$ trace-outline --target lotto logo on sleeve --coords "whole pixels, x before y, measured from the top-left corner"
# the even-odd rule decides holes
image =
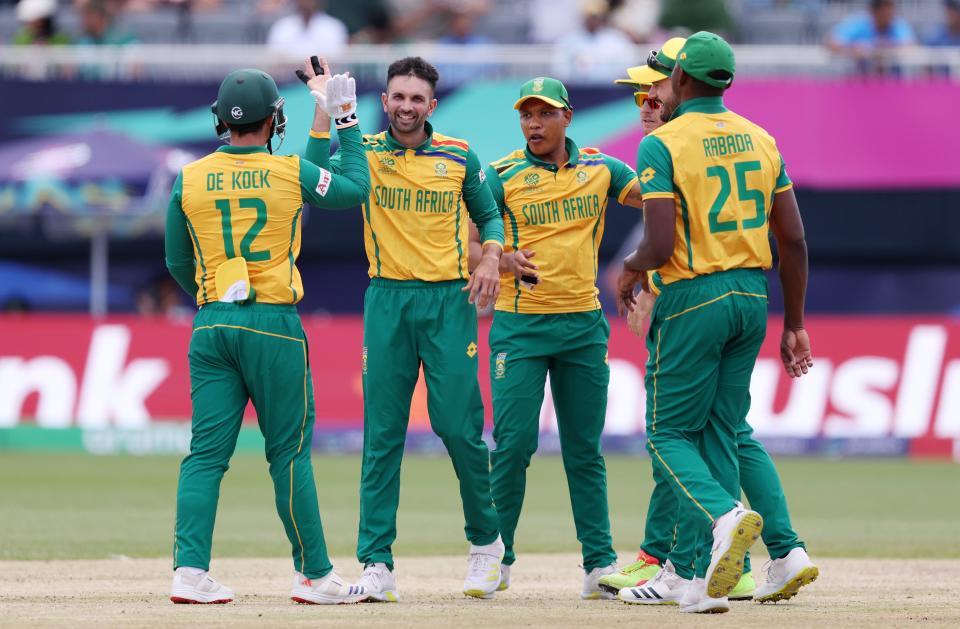
[[[320,176],[319,181],[316,187],[316,191],[321,197],[325,197],[332,182],[332,174],[327,170],[323,168],[320,168]]]
[[[656,174],[656,172],[652,167],[648,167],[642,171],[640,177],[640,181],[644,183],[648,183],[649,181],[653,179]]]

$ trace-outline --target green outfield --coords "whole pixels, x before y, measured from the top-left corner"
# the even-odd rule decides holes
[[[179,459],[171,457],[100,457],[84,455],[3,452],[0,465],[0,559],[89,559],[115,556],[165,557],[170,550]],[[779,464],[797,528],[814,556],[900,558],[960,558],[960,538],[955,534],[960,520],[960,466],[951,463],[902,460],[860,460],[782,459]],[[445,457],[410,456],[404,461],[398,539],[395,549],[397,556],[457,554],[465,551],[458,495],[452,466]],[[274,505],[266,462],[258,455],[237,455],[223,485],[214,546],[215,557],[283,557],[289,552]],[[530,471],[527,497],[517,536],[518,553],[578,551],[560,457],[536,457]],[[314,461],[322,514],[331,554],[352,556],[357,533],[359,461],[358,456],[316,456]],[[651,483],[648,459],[611,456],[607,458],[615,546],[628,553],[639,545]]]

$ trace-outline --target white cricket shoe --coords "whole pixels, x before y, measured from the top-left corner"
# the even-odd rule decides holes
[[[714,598],[710,597],[707,593],[707,588],[705,578],[694,578],[690,583],[685,593],[679,603],[680,611],[687,613],[726,613],[730,608],[727,596]]]
[[[585,573],[581,595],[581,599],[594,600],[611,600],[617,597],[614,594],[600,587],[599,581],[601,577],[616,573],[620,570],[615,562],[607,566],[595,568],[590,571]]]
[[[507,590],[510,586],[511,578],[511,565],[501,564],[501,576],[500,583],[496,591],[503,591]]]
[[[683,578],[677,574],[671,561],[667,560],[663,566],[653,578],[637,586],[622,588],[618,593],[617,597],[624,602],[634,604],[661,605],[677,605],[689,587],[691,580]]]
[[[207,571],[196,572],[195,569],[181,567],[176,569],[174,573],[170,599],[173,603],[182,604],[220,604],[232,602],[234,596],[233,591],[210,577]]]
[[[348,584],[332,570],[331,572],[319,579],[309,579],[299,572],[295,574],[291,598],[295,602],[303,604],[348,604],[357,603],[366,597],[364,586],[357,584]]]
[[[490,600],[501,585],[501,561],[505,551],[505,547],[499,534],[497,539],[490,544],[482,546],[471,545],[468,560],[468,572],[463,587],[464,594],[471,597]]]
[[[394,573],[383,563],[374,563],[366,566],[358,584],[364,588],[365,597],[362,602],[399,602],[400,598],[398,592]]]
[[[736,506],[715,521],[713,528],[713,543],[710,563],[706,572],[707,594],[710,598],[724,598],[737,585],[742,575],[745,554],[760,535],[763,525],[763,519],[757,512],[746,509],[739,501]]]
[[[760,603],[773,602],[790,599],[798,593],[800,588],[813,582],[819,575],[819,570],[812,562],[803,548],[798,547],[790,551],[785,557],[770,561],[765,582],[758,587],[753,598]]]

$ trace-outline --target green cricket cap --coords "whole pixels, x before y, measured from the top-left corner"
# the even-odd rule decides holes
[[[732,83],[735,73],[735,58],[733,50],[727,42],[720,36],[707,31],[700,31],[690,36],[680,51],[678,58],[678,63],[685,73],[711,86],[719,88],[728,88]]]
[[[217,100],[212,107],[213,112],[224,122],[230,124],[248,124],[263,120],[275,113],[283,104],[274,80],[268,73],[255,69],[242,69],[234,71],[227,75],[219,87]]]
[[[572,110],[567,90],[561,81],[548,77],[538,77],[528,81],[521,86],[520,97],[514,104],[514,109],[519,109],[523,102],[529,99],[534,98],[541,100],[554,107]]]

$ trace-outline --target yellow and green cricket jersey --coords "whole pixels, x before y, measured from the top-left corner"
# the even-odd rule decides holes
[[[358,206],[369,193],[369,180],[358,128],[345,131],[351,135],[344,143],[350,164],[344,164],[344,175],[335,175],[298,156],[278,156],[270,154],[264,147],[222,147],[215,152],[184,167],[175,182],[167,214],[166,251],[167,266],[184,289],[193,294],[200,305],[218,300],[214,278],[218,267],[229,259],[241,256],[246,260],[250,282],[258,303],[296,304],[303,296],[302,280],[295,264],[301,245],[301,214],[304,201],[320,208],[338,209]]]
[[[523,313],[572,313],[600,309],[596,284],[598,248],[603,234],[608,197],[613,197],[622,202],[637,180],[636,174],[628,165],[593,148],[580,148],[568,137],[565,144],[570,158],[562,167],[540,160],[526,149],[517,150],[488,166],[487,178],[503,217],[506,231],[506,251],[530,249],[537,253],[534,261],[539,267],[540,283],[532,290],[524,289],[515,277],[504,275],[501,279],[501,290],[496,310]]]
[[[638,150],[638,170],[644,199],[667,198],[675,200],[677,237],[672,257],[653,276],[654,285],[661,287],[675,281],[736,268],[770,268],[772,263],[768,219],[775,194],[790,189],[792,185],[774,139],[762,128],[725,108],[721,96],[688,100],[676,110],[671,121],[644,138]]]
[[[465,140],[436,133],[430,124],[426,123],[427,138],[419,147],[408,148],[396,141],[389,129],[378,134],[363,136],[371,177],[371,191],[363,207],[365,248],[369,263],[369,277],[434,282],[468,278],[468,231],[470,218],[478,226],[483,244],[493,242],[503,245],[503,226],[477,156]],[[312,132],[306,155],[309,159],[322,160],[328,153],[324,137]],[[339,153],[330,160],[331,169],[337,173],[339,166]]]

